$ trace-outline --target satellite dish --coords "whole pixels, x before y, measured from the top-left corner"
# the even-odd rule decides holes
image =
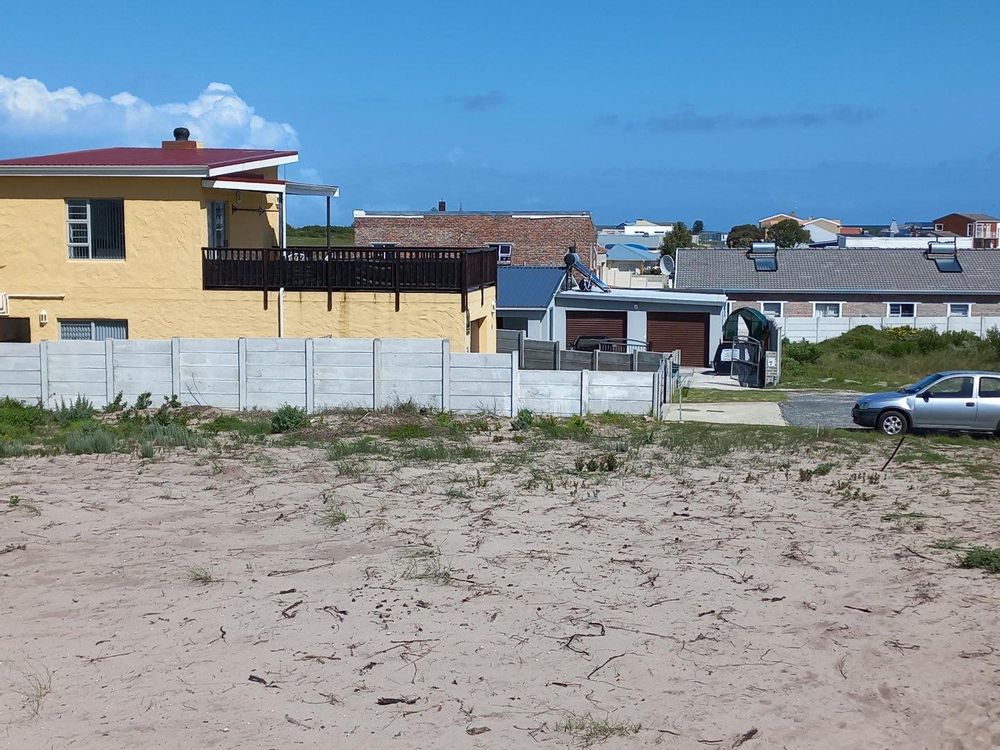
[[[665,276],[672,276],[675,269],[675,259],[668,255],[661,255],[659,266],[661,273]]]

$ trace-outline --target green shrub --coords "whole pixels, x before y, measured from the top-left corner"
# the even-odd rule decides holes
[[[512,429],[517,431],[526,429],[532,426],[535,418],[533,412],[527,409],[520,409],[516,416],[511,422]]]
[[[149,392],[144,392],[138,395],[134,408],[138,411],[141,411],[149,408],[152,403],[152,394]]]
[[[0,439],[21,439],[29,437],[35,430],[47,422],[48,414],[40,405],[29,406],[8,397],[0,400]]]
[[[266,435],[271,433],[271,421],[265,418],[256,418],[252,417],[244,418],[234,414],[223,414],[208,422],[201,425],[201,429],[208,433],[215,434],[230,432],[237,433],[245,437],[250,436]]]
[[[567,419],[560,419],[549,416],[536,419],[534,423],[535,428],[543,435],[551,439],[565,439],[583,441],[589,440],[592,435],[592,429],[581,416],[574,416]]]
[[[115,451],[118,446],[118,440],[113,434],[100,427],[89,426],[66,434],[65,448],[67,452],[75,455],[92,454],[107,454]]]
[[[307,425],[307,417],[306,412],[302,409],[288,404],[284,404],[273,415],[271,419],[271,432],[276,434],[288,432],[300,429]]]
[[[141,458],[148,459],[152,459],[155,454],[155,450],[154,445],[150,442],[146,441],[141,443],[139,449],[139,454]]]
[[[381,450],[372,436],[365,436],[353,441],[334,440],[327,449],[327,457],[331,460],[338,460],[349,456],[358,455],[373,454],[377,453]]]
[[[27,447],[23,442],[15,440],[8,441],[6,440],[0,440],[0,458],[7,458],[25,455],[28,451]]]
[[[126,406],[123,392],[119,391],[116,395],[113,401],[109,402],[103,409],[103,412],[107,414],[121,412]]]
[[[96,411],[93,405],[89,400],[79,394],[76,399],[68,404],[61,399],[59,404],[54,411],[55,422],[61,426],[66,426],[74,422],[86,420],[92,418]]]
[[[405,440],[426,438],[431,436],[432,432],[429,428],[422,424],[414,422],[407,422],[395,426],[389,429],[386,434],[390,439],[397,440]]]
[[[202,446],[205,442],[203,437],[181,424],[174,423],[165,425],[154,422],[144,426],[138,436],[141,441],[160,447],[170,448],[175,447],[186,447],[193,448]]]

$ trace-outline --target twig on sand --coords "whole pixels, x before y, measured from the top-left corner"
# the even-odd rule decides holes
[[[627,653],[624,653],[616,655],[610,657],[597,667],[588,674],[587,679],[592,679],[593,675],[599,671],[605,666],[612,661],[616,659],[621,658],[627,655]]]
[[[837,669],[844,679],[847,679],[846,671],[845,670],[847,655],[844,655],[838,660],[837,665]]]
[[[914,550],[910,547],[906,545],[902,545],[902,548],[907,551],[913,555],[922,559],[940,564],[947,565],[950,563],[925,555]]]
[[[736,738],[733,742],[730,747],[735,749],[741,746],[746,742],[755,737],[758,733],[758,729],[754,727]]]
[[[282,617],[290,619],[295,617],[297,613],[295,610],[298,607],[303,604],[304,600],[298,600],[281,611]]]
[[[278,570],[269,572],[267,575],[268,577],[289,575],[306,572],[334,565],[336,561],[331,561],[329,562],[302,569]]]

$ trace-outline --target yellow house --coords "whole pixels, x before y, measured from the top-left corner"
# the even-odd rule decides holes
[[[110,148],[0,161],[0,341],[127,338],[132,339],[270,337],[321,337],[446,338],[454,351],[496,351],[496,251],[485,248],[398,248],[287,247],[284,233],[286,197],[298,195],[338,196],[337,187],[294,183],[279,178],[279,168],[299,160],[295,151],[201,148],[182,127],[159,148]]]

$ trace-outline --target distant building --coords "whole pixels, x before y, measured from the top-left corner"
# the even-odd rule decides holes
[[[789,213],[779,213],[764,218],[758,221],[758,227],[765,230],[783,221],[793,220],[808,231],[810,235],[810,242],[814,244],[835,241],[842,228],[840,220],[821,217],[812,217],[802,218],[797,216],[795,212]]]
[[[974,248],[983,249],[998,249],[998,238],[1000,238],[1000,219],[986,214],[976,213],[953,213],[941,217],[934,220],[934,230],[951,232],[958,236],[972,238]]]
[[[574,246],[583,263],[592,269],[597,268],[597,233],[590,212],[498,211],[448,211],[443,200],[437,210],[424,212],[354,210],[355,241],[357,245],[382,247],[492,247],[498,251],[498,263],[502,265],[531,265],[562,266],[567,249]]]
[[[934,234],[913,236],[909,235],[890,236],[886,235],[840,235],[836,238],[837,244],[840,248],[889,248],[923,250],[927,250],[929,243],[936,241],[956,242],[956,249],[973,249],[973,239],[968,237],[958,237],[953,234],[944,232]]]
[[[640,218],[630,223],[626,222],[618,225],[618,228],[628,235],[662,236],[672,232],[674,222],[652,221]]]

